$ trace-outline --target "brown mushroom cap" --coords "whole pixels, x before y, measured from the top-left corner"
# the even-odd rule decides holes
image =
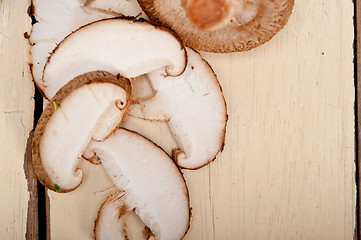
[[[191,23],[182,5],[181,0],[138,0],[139,4],[151,20],[157,23],[170,28],[175,31],[186,45],[202,51],[226,53],[227,52],[246,51],[256,47],[268,41],[278,32],[282,29],[287,22],[292,12],[294,0],[263,0],[259,2],[258,11],[257,15],[247,24],[241,25],[235,21],[230,22],[225,28],[210,32],[205,32],[198,29]]]

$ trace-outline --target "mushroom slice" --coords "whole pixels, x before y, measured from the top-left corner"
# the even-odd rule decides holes
[[[101,70],[107,71],[113,74],[119,74],[129,78],[138,76],[166,66],[165,70],[166,74],[173,76],[179,75],[184,71],[186,64],[186,54],[183,46],[179,39],[171,32],[163,28],[157,27],[144,20],[138,20],[126,18],[117,18],[98,21],[85,26],[81,28],[69,35],[58,45],[49,58],[44,70],[43,76],[44,92],[46,97],[50,98],[55,94],[58,89],[76,76],[90,71]]]
[[[136,133],[122,129],[118,129],[116,133],[103,142],[91,141],[83,156],[86,158],[92,158],[97,155],[110,178],[118,188],[125,192],[123,196],[104,204],[96,222],[95,235],[98,239],[106,239],[101,236],[107,232],[106,227],[100,227],[108,224],[101,221],[103,219],[113,219],[115,212],[106,209],[119,209],[118,213],[120,221],[118,233],[124,233],[122,218],[122,213],[127,213],[129,209],[134,209],[136,213],[155,235],[155,239],[181,239],[185,234],[189,226],[189,204],[188,191],[184,180],[181,173],[172,160],[165,152],[149,140]],[[110,239],[119,239],[114,236]]]
[[[233,15],[233,6],[231,0],[186,0],[185,7],[188,16],[190,20],[197,28],[201,30],[210,31],[218,29],[224,27],[230,20]]]
[[[41,91],[43,91],[43,86],[41,81],[42,75],[46,61],[50,54],[59,42],[65,38],[69,34],[73,31],[84,25],[97,20],[119,16],[120,14],[113,13],[83,6],[85,1],[77,0],[32,0],[33,9],[33,13],[37,21],[34,25],[29,39],[31,47],[30,49],[31,55],[32,72],[34,81]]]
[[[128,239],[126,231],[125,232],[126,226],[124,216],[129,213],[133,210],[131,207],[126,205],[125,196],[125,192],[118,192],[109,196],[105,202],[101,206],[98,212],[97,219],[96,217],[94,231],[95,239],[98,240],[124,239]]]
[[[32,154],[34,170],[39,180],[50,189],[59,192],[66,192],[74,189],[82,182],[82,171],[76,168],[78,160],[91,139],[99,141],[103,141],[118,128],[129,108],[130,100],[131,86],[129,80],[120,76],[114,76],[106,72],[102,72],[98,71],[85,74],[77,77],[62,88],[58,92],[47,106],[42,114],[36,127],[32,143]]]
[[[138,0],[140,5],[150,19],[154,22],[170,28],[175,31],[186,45],[198,50],[213,52],[225,52],[246,51],[256,47],[268,41],[278,32],[282,29],[287,22],[292,12],[294,0],[237,0],[232,1],[234,11],[232,20],[222,28],[211,32],[201,30],[192,24],[182,4],[182,0]]]
[[[89,0],[87,6],[93,8],[98,9],[102,9],[109,12],[114,12],[123,14],[125,16],[136,16],[143,12],[139,5],[137,1],[138,0],[91,0],[90,2]]]
[[[197,169],[207,164],[216,157],[217,153],[223,148],[227,118],[226,106],[220,85],[215,74],[207,62],[203,60],[199,54],[187,47],[188,61],[187,68],[183,74],[177,77],[166,77],[159,71],[148,74],[149,79],[153,87],[157,92],[152,98],[142,101],[140,99],[138,104],[131,104],[129,114],[136,117],[151,120],[169,120],[169,125],[179,149],[173,150],[173,155],[179,167],[190,169]]]

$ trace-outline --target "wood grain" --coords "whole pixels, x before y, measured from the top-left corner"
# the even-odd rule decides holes
[[[0,140],[0,189],[2,193],[0,200],[0,239],[36,239],[36,225],[29,226],[29,231],[26,237],[28,214],[28,202],[32,205],[34,198],[33,194],[31,197],[28,191],[28,183],[26,179],[24,168],[27,168],[27,162],[24,163],[24,155],[29,137],[29,133],[33,127],[33,121],[34,101],[33,99],[34,89],[29,70],[28,63],[29,55],[28,53],[29,45],[26,39],[24,39],[24,32],[30,31],[31,25],[31,21],[26,12],[31,2],[27,0],[18,1],[2,0],[0,4],[0,103],[0,131],[1,135]],[[29,214],[30,219],[34,221],[32,211]]]
[[[361,117],[361,49],[361,0],[355,0],[355,19],[356,37],[355,42],[356,40],[356,49],[355,47],[356,53],[355,60],[356,60],[355,64],[356,72],[355,70],[356,76],[355,74],[356,80],[356,93],[357,91],[356,105],[357,133],[356,131],[358,142],[357,141],[358,146],[357,147],[358,159],[356,159],[358,174],[358,190],[358,231],[355,232],[359,240],[361,237],[361,225],[360,221],[361,217],[360,204],[361,194],[360,190],[361,176],[361,163],[360,159],[361,149],[361,121],[360,123]]]
[[[26,177],[28,181],[28,185],[29,199],[28,203],[27,222],[26,233],[25,238],[28,240],[34,240],[39,239],[39,223],[38,208],[39,204],[38,199],[38,191],[37,187],[38,182],[35,176],[32,163],[31,146],[31,142],[34,132],[30,131],[25,153],[24,165],[24,169]]]
[[[193,217],[187,239],[352,239],[356,225],[356,199],[354,133],[354,106],[355,94],[353,70],[353,5],[352,1],[336,0],[323,1],[303,0],[295,3],[294,12],[287,26],[268,43],[252,51],[232,54],[216,54],[202,53],[217,73],[227,101],[229,117],[225,149],[212,164],[197,171],[184,171],[190,192]],[[84,172],[84,183],[75,191],[68,194],[49,192],[50,202],[50,223],[52,239],[89,239],[92,235],[93,222],[98,208],[107,195],[115,190],[101,166],[94,166],[82,161],[79,166]],[[169,151],[175,146],[165,123],[146,123],[129,117],[123,126],[142,133]]]

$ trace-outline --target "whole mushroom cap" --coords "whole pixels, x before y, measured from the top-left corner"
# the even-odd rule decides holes
[[[258,11],[255,17],[249,22],[245,24],[240,24],[234,19],[223,28],[215,31],[204,31],[200,30],[192,24],[187,15],[185,10],[182,5],[182,0],[138,0],[140,5],[150,19],[157,23],[170,28],[175,31],[186,45],[195,49],[203,51],[225,53],[229,52],[246,51],[254,48],[268,41],[285,26],[292,12],[294,0],[259,0]]]

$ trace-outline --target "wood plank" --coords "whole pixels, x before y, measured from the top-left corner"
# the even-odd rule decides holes
[[[33,240],[39,239],[39,219],[38,208],[39,204],[38,199],[38,182],[35,176],[32,163],[31,148],[31,142],[33,135],[34,131],[30,131],[25,154],[24,165],[24,169],[26,177],[28,181],[28,185],[29,199],[28,204],[27,221],[27,225],[25,238],[28,240]]]
[[[355,21],[356,33],[356,67],[356,85],[357,91],[356,106],[357,132],[356,131],[358,141],[357,144],[358,144],[357,149],[358,159],[356,159],[357,164],[358,176],[357,174],[358,180],[358,210],[358,231],[355,233],[358,234],[358,238],[361,238],[361,225],[360,220],[361,216],[360,205],[361,194],[360,190],[361,176],[361,163],[360,159],[361,149],[361,140],[360,142],[361,134],[361,121],[360,123],[361,117],[361,0],[356,0],[355,5],[355,14],[356,14],[355,18],[356,22]]]
[[[190,191],[193,218],[186,239],[352,239],[355,227],[356,198],[354,136],[354,107],[355,93],[353,73],[353,5],[352,1],[336,0],[322,1],[296,0],[294,12],[287,26],[272,41],[250,52],[231,54],[216,54],[202,53],[217,73],[227,101],[229,114],[225,149],[211,165],[196,171],[183,171]],[[50,223],[52,239],[89,239],[92,233],[93,223],[98,208],[107,195],[116,190],[100,166],[93,166],[84,161],[79,164],[85,175],[84,181],[77,191],[67,194],[50,193]],[[145,123],[128,117],[124,126],[138,131],[150,138],[168,151],[175,146],[165,125],[160,123]]]
[[[29,137],[29,133],[33,127],[34,96],[34,88],[29,71],[28,61],[29,57],[28,51],[29,47],[28,41],[24,37],[24,32],[28,32],[31,27],[31,20],[27,14],[27,10],[30,4],[28,0],[19,1],[3,0],[0,3],[0,86],[0,131],[1,135],[0,140],[0,188],[2,192],[2,196],[0,200],[0,239],[37,239],[37,222],[34,218],[37,211],[30,207],[28,216],[28,204],[37,208],[36,197],[33,192],[29,194],[28,190],[33,191],[34,183],[31,179],[28,185],[25,173],[30,165],[27,164],[29,159],[27,154],[24,161],[24,155],[27,145],[27,141]],[[29,178],[33,178],[31,172],[27,172]],[[30,219],[29,223],[27,236],[27,221]]]

